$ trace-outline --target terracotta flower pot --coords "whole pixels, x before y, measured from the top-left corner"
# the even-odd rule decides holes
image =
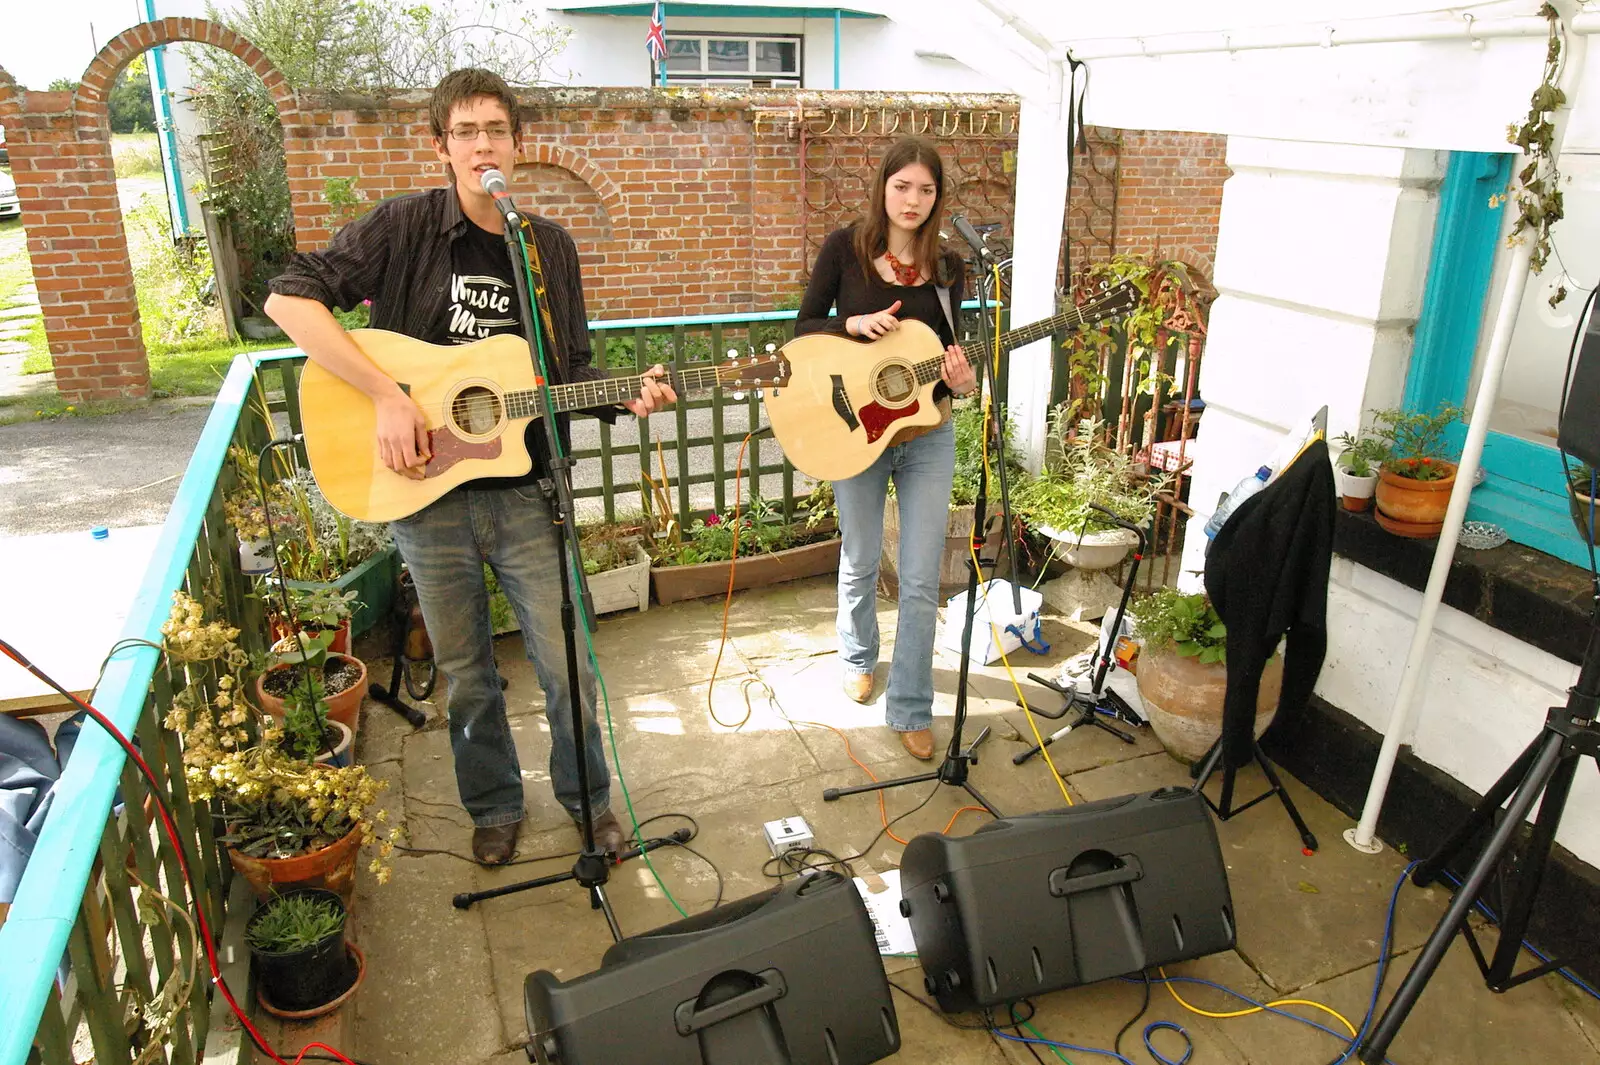
[[[1456,477],[1456,464],[1438,461],[1437,466],[1446,471],[1444,476],[1433,480],[1418,480],[1387,470],[1381,470],[1376,490],[1377,520],[1382,527],[1394,534],[1411,538],[1434,538],[1440,533]]]
[[[357,730],[360,707],[369,687],[369,676],[365,663],[353,656],[341,654],[329,656],[342,658],[359,666],[359,680],[343,691],[326,697],[329,719],[344,724],[353,734]],[[293,668],[288,664],[278,664],[256,678],[255,689],[259,705],[264,712],[280,719],[284,716],[284,701],[268,693],[265,688],[265,679],[272,673]]]
[[[1197,657],[1185,657],[1168,648],[1153,650],[1146,646],[1138,657],[1137,684],[1149,723],[1170,756],[1188,765],[1201,759],[1220,735],[1228,672],[1224,663],[1202,664]],[[1261,678],[1254,732],[1258,739],[1275,717],[1282,688],[1283,658],[1278,655],[1269,660]]]
[[[259,858],[243,854],[234,847],[228,847],[229,860],[235,871],[245,878],[259,899],[300,887],[321,888],[337,893],[345,905],[349,906],[355,882],[361,839],[360,830],[354,827],[343,838],[316,851],[289,858]]]
[[[1378,480],[1377,473],[1366,476],[1357,476],[1341,465],[1335,463],[1334,468],[1336,486],[1345,509],[1352,512],[1363,512],[1370,508]]]
[[[351,619],[347,617],[340,622],[333,640],[328,648],[330,653],[350,654]],[[285,647],[280,647],[281,642],[294,636],[290,626],[278,620],[272,624],[272,632],[274,639],[272,650],[294,650],[292,643]],[[305,631],[314,633],[327,630],[321,630],[306,626]]]
[[[1590,523],[1591,510],[1600,515],[1600,504],[1586,494],[1575,490],[1569,497],[1569,507],[1575,526],[1584,542],[1589,543],[1592,538]]]

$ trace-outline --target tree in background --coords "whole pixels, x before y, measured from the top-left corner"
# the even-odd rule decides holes
[[[564,48],[570,30],[540,24],[532,14],[502,16],[494,0],[484,0],[475,18],[463,19],[447,0],[439,10],[425,3],[389,8],[373,0],[242,0],[225,12],[208,3],[207,15],[254,43],[296,90],[315,94],[384,96],[403,89],[428,89],[451,69],[474,64],[495,70],[514,86],[544,83],[549,62]],[[202,193],[212,210],[228,219],[239,260],[239,275],[247,313],[259,313],[267,281],[281,271],[294,247],[292,215],[283,156],[281,127],[274,103],[257,76],[237,58],[218,49],[189,45],[186,50],[195,73],[195,102],[209,130],[204,171],[210,176]]]
[[[156,118],[145,54],[141,54],[129,63],[119,74],[112,87],[107,103],[111,132],[118,133],[153,132],[156,127]]]

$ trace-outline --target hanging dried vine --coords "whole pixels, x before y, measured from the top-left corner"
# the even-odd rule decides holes
[[[1554,115],[1566,102],[1565,94],[1557,85],[1562,55],[1561,23],[1557,12],[1548,2],[1538,11],[1549,23],[1548,45],[1541,82],[1531,96],[1529,113],[1521,126],[1512,125],[1508,129],[1509,139],[1529,160],[1517,176],[1518,189],[1514,192],[1519,213],[1508,238],[1513,245],[1528,238],[1534,242],[1529,264],[1534,273],[1541,272],[1553,250],[1551,229],[1564,215],[1563,195],[1559,187],[1560,175],[1554,150]],[[1558,284],[1549,301],[1553,309],[1568,295],[1565,286]]]

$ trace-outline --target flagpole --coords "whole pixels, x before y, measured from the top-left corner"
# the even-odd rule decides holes
[[[665,46],[665,29],[666,7],[663,3],[657,5],[662,29],[662,36],[663,46],[661,58],[658,62],[658,80],[660,87],[667,87],[667,52]]]

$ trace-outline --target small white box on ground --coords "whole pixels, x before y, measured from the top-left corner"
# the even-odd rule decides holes
[[[813,834],[802,817],[794,816],[764,823],[763,831],[770,850],[775,858],[791,850],[810,848],[814,842]]]
[[[981,664],[989,664],[1017,650],[1025,641],[1036,644],[1039,640],[1039,613],[1044,599],[1040,593],[1028,588],[1020,588],[1022,613],[1016,613],[1012,587],[1007,580],[993,579],[978,585],[978,598],[971,639],[971,659]],[[966,591],[949,599],[943,621],[939,643],[940,647],[960,653],[966,608]]]

